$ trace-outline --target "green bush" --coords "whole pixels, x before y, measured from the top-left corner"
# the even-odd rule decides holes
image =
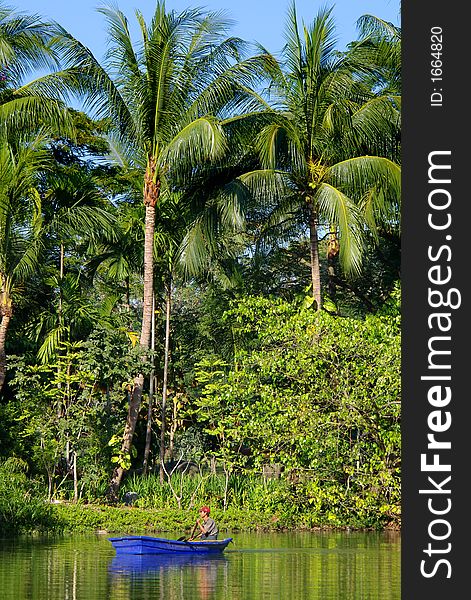
[[[41,491],[41,487],[28,479],[26,474],[27,464],[18,459],[10,458],[0,464],[0,534],[15,535],[22,533],[36,531],[51,531],[61,526],[56,518],[50,505]]]
[[[283,465],[291,485],[285,487],[281,483],[267,495],[261,486],[257,494],[251,489],[250,508],[264,506],[277,513],[279,504],[299,515],[310,514],[309,520],[322,524],[377,527],[400,522],[400,501],[401,436],[400,427],[400,375],[401,367],[399,293],[398,289],[381,312],[363,319],[341,318],[283,301],[263,298],[247,298],[241,301],[225,316],[231,320],[236,350],[234,365],[212,359],[201,362],[197,371],[198,385],[194,393],[192,415],[218,448],[220,458],[232,469],[260,470],[264,465],[276,463]],[[243,492],[234,491],[231,500],[237,505]]]

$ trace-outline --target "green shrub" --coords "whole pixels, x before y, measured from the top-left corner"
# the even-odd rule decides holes
[[[47,502],[45,497],[42,493],[39,485],[29,480],[26,475],[27,465],[19,459],[11,458],[0,464],[0,533],[9,535],[42,530],[53,530],[60,526],[54,515],[52,508]]]

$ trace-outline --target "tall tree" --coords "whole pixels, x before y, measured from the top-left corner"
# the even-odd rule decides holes
[[[391,218],[391,205],[397,205],[400,185],[400,168],[384,154],[372,156],[376,147],[393,143],[391,130],[398,127],[398,111],[388,98],[379,98],[352,74],[357,67],[349,56],[336,51],[335,26],[329,9],[321,9],[311,25],[300,28],[294,3],[289,10],[286,34],[287,41],[270,87],[271,98],[277,111],[258,137],[257,143],[263,168],[246,174],[242,179],[261,197],[272,198],[275,207],[268,221],[267,231],[281,235],[289,235],[301,225],[307,225],[310,245],[312,294],[319,310],[322,304],[320,272],[319,237],[329,235],[329,250],[332,255],[339,253],[340,262],[347,273],[358,273],[361,265],[365,227],[365,214],[368,210],[371,221]]]
[[[0,135],[12,142],[17,134],[32,130],[36,131],[47,123],[52,127],[60,128],[64,131],[71,131],[71,125],[66,109],[56,96],[46,103],[35,95],[31,95],[22,90],[26,77],[40,69],[50,70],[57,66],[57,56],[50,44],[52,27],[36,14],[26,15],[0,2]]]
[[[41,251],[41,239],[38,233],[41,227],[41,211],[39,194],[36,189],[38,170],[42,168],[47,161],[43,137],[31,140],[24,144],[17,137],[18,151],[5,142],[0,143],[0,391],[4,385],[6,370],[6,340],[8,330],[15,306],[22,293],[28,279],[35,271]]]
[[[250,106],[251,97],[247,85],[263,67],[263,60],[258,57],[240,60],[244,45],[240,39],[225,37],[230,23],[221,12],[207,13],[200,9],[189,9],[179,13],[166,10],[164,2],[159,1],[149,25],[140,12],[135,11],[141,40],[134,44],[126,16],[116,7],[100,8],[108,23],[109,51],[103,68],[89,50],[57,24],[55,31],[54,48],[66,57],[64,69],[51,76],[39,79],[27,91],[52,98],[70,91],[87,95],[90,107],[100,116],[108,116],[115,126],[114,141],[126,146],[134,161],[143,171],[143,197],[145,208],[144,273],[143,313],[140,343],[143,348],[149,348],[152,314],[155,210],[163,191],[185,180],[190,180],[198,166],[214,159],[223,152],[225,144],[221,126],[216,117]],[[136,378],[123,441],[123,455],[129,453],[142,395],[143,376]],[[111,491],[115,496],[124,471],[120,467],[113,475]]]
[[[398,96],[401,92],[401,29],[393,24],[373,15],[362,15],[357,24],[360,37],[359,41],[350,45],[350,53],[355,55],[361,62],[368,64],[370,68],[364,75],[372,88],[384,95]]]
[[[6,6],[1,1],[0,6],[0,222],[0,254],[1,308],[2,324],[0,340],[0,389],[3,385],[5,374],[5,340],[16,299],[35,267],[42,246],[43,220],[41,200],[38,189],[40,172],[44,173],[51,165],[51,157],[45,148],[55,134],[74,136],[74,126],[68,110],[57,96],[46,102],[35,94],[30,94],[24,87],[26,77],[39,69],[54,69],[58,64],[55,52],[51,45],[51,26],[37,15],[26,15]]]

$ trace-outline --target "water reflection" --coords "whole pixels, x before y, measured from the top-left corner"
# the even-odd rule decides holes
[[[224,555],[216,556],[204,556],[192,554],[157,554],[143,555],[121,554],[115,556],[112,560],[109,566],[109,572],[113,574],[152,574],[153,572],[165,570],[178,569],[185,567],[208,567],[226,563],[227,559]]]
[[[236,534],[235,545],[218,556],[168,555],[117,555],[109,542],[101,536],[88,535],[41,539],[3,540],[0,546],[0,600],[285,600],[400,600],[400,535],[368,533],[305,533],[281,534]]]
[[[218,583],[226,579],[225,571],[229,560],[224,555],[208,556],[180,554],[164,554],[144,555],[118,554],[110,561],[109,568],[111,593],[117,593],[128,587],[131,593],[146,589],[165,591],[164,597],[183,597],[184,590],[192,589],[192,597],[196,600],[209,600],[214,597]]]

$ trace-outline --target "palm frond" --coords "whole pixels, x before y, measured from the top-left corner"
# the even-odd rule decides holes
[[[65,336],[68,331],[68,326],[58,325],[47,332],[41,345],[37,353],[37,357],[42,364],[46,364],[52,361],[52,360],[56,355],[60,347],[60,345]]]
[[[400,221],[401,171],[400,166],[385,158],[377,157],[357,157],[337,164],[331,167],[325,177],[334,184],[351,192],[360,211],[371,232],[375,235],[379,224],[397,228]]]
[[[362,148],[368,147],[372,153],[382,156],[388,156],[393,157],[397,156],[399,152],[398,141],[400,137],[400,131],[401,121],[400,108],[401,102],[400,97],[394,96],[380,96],[372,99],[362,105],[352,115],[352,129],[349,136],[352,147]]]
[[[270,205],[280,200],[292,191],[287,173],[270,169],[261,169],[245,173],[238,178],[256,199],[261,206]]]
[[[47,102],[38,97],[30,96],[24,96],[18,93],[16,97],[10,101],[0,105],[0,137],[4,139],[11,139],[14,134],[18,132],[28,132],[36,133],[42,131],[47,127],[50,133],[55,134],[59,132],[63,134],[69,134],[72,139],[74,135],[74,128],[72,119],[68,110],[60,101],[54,100]]]
[[[107,210],[96,206],[81,206],[76,204],[70,207],[65,208],[57,212],[51,222],[47,227],[48,230],[54,229],[60,231],[64,235],[76,234],[77,230],[87,232],[87,235],[95,231],[100,232],[106,231],[111,240],[116,238],[115,232],[116,222],[116,217]]]
[[[338,187],[348,189],[357,197],[363,194],[368,189],[375,185],[388,189],[390,197],[400,198],[401,186],[401,171],[400,166],[388,159],[383,157],[371,156],[361,156],[345,160],[334,165],[328,168],[326,172],[326,180]]]
[[[105,16],[106,21],[108,25],[108,49],[105,55],[105,62],[110,72],[116,76],[126,77],[130,76],[139,78],[141,74],[139,67],[139,62],[134,49],[128,22],[127,18],[122,11],[110,4],[99,7],[97,11]]]
[[[208,117],[202,117],[191,123],[178,132],[176,136],[170,141],[165,149],[161,153],[159,159],[160,167],[164,172],[166,164],[178,170],[180,165],[185,164],[190,166],[195,166],[199,163],[214,160],[224,152],[226,145],[225,138],[221,126],[214,118]]]
[[[8,66],[8,81],[11,86],[18,87],[27,75],[38,69],[49,69],[57,66],[57,57],[50,45],[50,32],[49,25],[38,14],[28,14],[20,13],[15,9],[2,5],[0,9],[0,64],[4,67]]]
[[[357,22],[357,26],[361,38],[370,38],[377,40],[386,39],[395,41],[399,41],[401,38],[401,32],[400,28],[394,25],[394,24],[374,15],[366,14],[360,17]]]
[[[363,238],[361,225],[362,221],[359,209],[349,197],[344,194],[337,188],[326,183],[322,183],[316,191],[315,200],[319,207],[319,212],[322,213],[328,224],[337,226],[339,231],[340,247],[340,252],[339,257],[343,270],[350,275],[357,275],[361,269],[363,245]]]

